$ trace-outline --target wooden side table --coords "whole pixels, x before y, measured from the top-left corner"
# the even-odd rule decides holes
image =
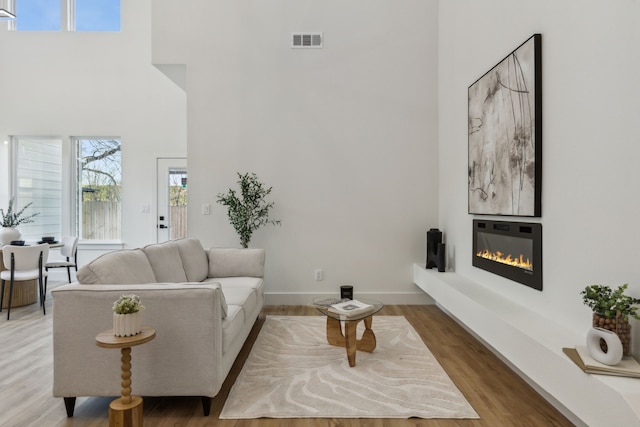
[[[131,347],[143,344],[150,341],[155,338],[156,332],[154,328],[147,326],[142,326],[142,332],[136,335],[125,337],[118,337],[114,335],[113,329],[101,332],[96,337],[96,345],[103,348],[121,348],[121,384],[122,388],[121,397],[114,400],[110,403],[109,410],[109,427],[115,427],[124,426],[139,427],[143,427],[143,399],[139,396],[131,396]]]

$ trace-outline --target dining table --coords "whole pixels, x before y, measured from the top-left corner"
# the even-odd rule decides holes
[[[12,308],[29,305],[35,303],[38,297],[38,280],[30,280],[28,281],[18,281],[14,282]],[[8,307],[9,295],[9,284],[7,280],[4,294],[2,308],[4,309]],[[49,244],[50,249],[61,248],[65,244],[55,241]],[[3,260],[2,249],[0,246],[0,271],[6,270]],[[41,242],[28,242],[24,245],[34,245]],[[47,259],[42,261],[46,263]]]

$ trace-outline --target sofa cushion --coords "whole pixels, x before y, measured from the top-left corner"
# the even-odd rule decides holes
[[[263,286],[263,279],[258,277],[228,277],[224,278],[208,278],[205,282],[215,282],[221,285],[222,289],[235,288],[249,288],[257,290],[261,293],[261,289]]]
[[[235,305],[231,305],[229,309],[227,318],[222,320],[222,351],[224,355],[238,337],[240,332],[245,324],[243,307]]]
[[[211,248],[208,253],[209,263],[208,277],[212,277],[216,278],[241,276],[256,277],[264,277],[264,267],[265,253],[264,249],[248,249],[226,248]]]
[[[141,249],[135,249],[131,250],[120,250],[103,254],[88,264],[79,269],[77,276],[78,282],[82,284],[139,284],[152,283],[156,282],[154,272],[146,255]]]
[[[168,241],[160,244],[153,244],[146,246],[142,249],[148,258],[155,275],[157,282],[163,282],[176,283],[188,281],[177,244],[172,241]]]
[[[254,311],[259,301],[258,295],[257,295],[255,290],[251,288],[225,288],[223,285],[222,289],[222,293],[224,293],[224,297],[229,307],[229,311],[232,311],[232,307],[237,306],[242,307],[244,313],[250,313]],[[251,321],[245,318],[244,321]]]
[[[207,254],[202,246],[201,242],[197,239],[193,238],[183,238],[174,241],[179,250],[182,262],[188,281],[193,282],[200,282],[206,279],[208,274],[208,259]]]

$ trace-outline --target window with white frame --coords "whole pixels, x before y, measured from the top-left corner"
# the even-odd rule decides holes
[[[15,0],[16,4],[16,18],[13,22],[17,30],[24,31],[60,31],[62,28],[62,5],[61,1],[51,0]]]
[[[14,185],[14,195],[17,208],[21,209],[31,203],[26,213],[38,213],[31,223],[24,223],[19,226],[23,239],[30,241],[38,241],[43,236],[61,236],[62,230],[62,199],[63,195],[62,160],[62,139],[54,137],[16,137],[15,142]]]
[[[11,21],[11,28],[20,31],[60,31],[64,28],[68,31],[91,31],[114,32],[120,31],[121,14],[120,9],[120,0],[16,0],[16,19]]]
[[[66,234],[78,235],[82,240],[121,240],[121,143],[119,138],[107,137],[29,137],[15,136],[14,144],[12,193],[16,200],[18,210],[30,203],[29,213],[39,212],[33,223],[20,225],[24,240],[35,241],[46,235],[60,237]]]
[[[73,27],[72,31],[94,31],[111,32],[120,31],[120,0],[70,0],[70,3],[73,7],[72,19]]]
[[[73,140],[76,149],[77,167],[76,213],[78,234],[82,239],[97,240],[121,240],[121,144],[118,138],[94,138],[78,137]]]

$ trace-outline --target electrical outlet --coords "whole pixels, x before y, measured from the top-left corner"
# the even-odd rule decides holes
[[[316,281],[322,281],[324,277],[323,270],[321,269],[316,269],[314,273],[315,282]]]

